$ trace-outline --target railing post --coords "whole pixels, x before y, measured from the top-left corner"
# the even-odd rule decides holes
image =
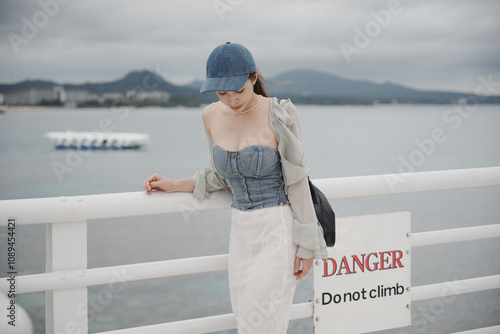
[[[82,270],[82,276],[87,268],[87,225],[86,221],[66,223],[47,224],[46,235],[46,272],[55,272],[68,270]],[[88,311],[87,288],[83,288],[56,290],[54,291],[46,291],[46,334],[61,334],[65,333],[80,334],[88,333],[88,324],[87,315]],[[66,279],[66,275],[62,272],[60,278]]]

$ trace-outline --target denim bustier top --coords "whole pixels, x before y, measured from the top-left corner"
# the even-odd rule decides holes
[[[243,211],[288,204],[289,201],[285,191],[279,151],[271,147],[264,145],[252,145],[244,148],[238,151],[229,151],[224,149],[217,145],[213,145],[213,160],[216,170],[224,177],[232,192],[232,207]]]

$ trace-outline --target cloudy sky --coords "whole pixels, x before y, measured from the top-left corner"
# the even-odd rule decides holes
[[[158,72],[171,82],[180,84],[204,77],[206,59],[214,47],[227,41],[243,44],[252,52],[261,72],[268,77],[293,69],[315,69],[349,78],[382,82],[389,81],[415,88],[472,92],[478,83],[478,77],[492,75],[493,81],[500,82],[500,2],[493,0],[464,1],[372,0],[368,1],[286,0],[13,0],[0,0],[0,83],[12,83],[27,79],[47,79],[62,83],[97,82],[118,79],[131,70],[151,69]]]

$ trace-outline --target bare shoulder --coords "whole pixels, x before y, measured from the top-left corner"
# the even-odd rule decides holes
[[[216,118],[220,111],[220,106],[221,102],[219,101],[220,102],[215,102],[205,107],[202,113],[202,116],[204,124],[206,130],[210,135],[210,125],[214,120]]]

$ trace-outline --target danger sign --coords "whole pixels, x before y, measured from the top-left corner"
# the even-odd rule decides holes
[[[409,326],[411,322],[410,306],[411,302],[410,289],[410,212],[395,213],[338,218],[337,223],[337,240],[334,247],[328,249],[328,258],[315,260],[314,273],[314,322],[316,334],[339,333],[364,333],[387,329]]]

